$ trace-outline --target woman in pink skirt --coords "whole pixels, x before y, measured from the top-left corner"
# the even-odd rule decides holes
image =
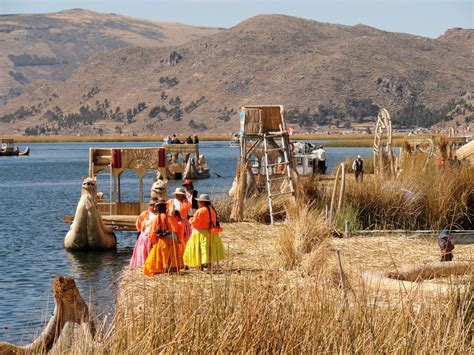
[[[140,233],[135,245],[130,265],[133,268],[138,268],[144,265],[152,246],[149,239],[149,234],[151,226],[153,221],[157,215],[157,210],[156,201],[150,199],[149,204],[149,209],[141,213],[137,219],[136,224],[136,228]]]

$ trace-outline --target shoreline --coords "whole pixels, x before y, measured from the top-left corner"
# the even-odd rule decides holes
[[[4,137],[14,139],[16,143],[70,143],[93,142],[158,142],[162,143],[164,136],[160,135],[154,136],[38,136],[6,136]],[[306,141],[315,140],[324,141],[325,146],[332,147],[373,147],[373,135],[365,134],[351,134],[317,135],[303,135],[299,134],[290,136],[290,140],[295,141]],[[199,136],[200,142],[211,141],[230,141],[233,135],[203,135]],[[401,134],[395,134],[393,137],[393,143],[395,147],[399,146],[403,143],[405,136]],[[431,137],[434,135],[418,135],[417,138]]]

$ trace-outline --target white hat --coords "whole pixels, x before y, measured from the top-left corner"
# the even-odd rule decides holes
[[[196,198],[197,201],[208,202],[210,202],[210,198],[209,194],[202,194],[198,197],[200,198]]]
[[[357,155],[357,158],[360,159],[363,157],[361,155]]]
[[[180,194],[182,195],[186,195],[186,193],[185,189],[181,187],[178,187],[174,190],[176,191],[172,193],[172,195],[176,195]]]

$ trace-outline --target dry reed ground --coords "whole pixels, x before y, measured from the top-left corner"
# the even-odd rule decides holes
[[[413,352],[430,353],[439,351],[465,353],[472,348],[472,311],[467,310],[472,303],[472,295],[461,301],[459,295],[443,301],[438,298],[418,301],[408,298],[400,303],[400,294],[394,303],[389,301],[395,296],[378,293],[370,295],[361,287],[360,278],[361,271],[388,270],[403,264],[438,260],[439,256],[436,237],[372,236],[341,239],[326,239],[327,245],[315,250],[326,255],[319,255],[311,267],[318,269],[311,273],[303,268],[288,268],[284,266],[280,242],[286,226],[271,226],[250,222],[224,224],[223,241],[228,257],[213,274],[191,270],[175,275],[144,276],[140,270],[125,269],[122,275],[116,304],[115,327],[111,337],[92,350],[99,353],[218,352],[280,351],[287,352],[348,352],[361,353]],[[343,268],[351,291],[348,295],[351,309],[344,311],[343,291],[338,285],[338,271],[335,249],[341,250]],[[455,260],[474,260],[474,244],[456,245]],[[445,339],[443,332],[452,332],[451,338]],[[78,346],[74,352],[87,350]]]

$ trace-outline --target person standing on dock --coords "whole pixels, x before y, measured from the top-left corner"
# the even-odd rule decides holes
[[[361,156],[362,155],[358,155],[356,159],[353,161],[352,168],[354,172],[356,182],[363,182],[363,160]]]
[[[156,204],[157,215],[152,224],[149,235],[149,242],[153,245],[144,265],[144,274],[148,275],[152,275],[165,272],[174,272],[178,271],[179,262],[178,261],[178,246],[179,242],[178,238],[179,228],[178,222],[176,218],[167,214],[167,202],[163,199],[159,199]]]
[[[443,262],[448,261],[452,261],[453,259],[453,251],[455,247],[451,240],[451,237],[449,232],[447,229],[443,229],[440,234],[438,238],[438,244],[440,248],[441,253],[441,257],[440,261]]]
[[[207,268],[212,270],[212,263],[217,262],[225,258],[223,243],[219,234],[223,231],[220,226],[219,219],[216,211],[212,205],[208,194],[201,194],[197,200],[199,204],[199,208],[191,219],[190,222],[193,227],[193,232],[186,246],[184,254],[184,264],[189,267],[196,267],[200,270]]]
[[[153,222],[157,215],[156,200],[150,200],[148,210],[141,213],[137,219],[136,223],[136,227],[139,232],[139,235],[135,244],[132,257],[130,263],[130,267],[135,268],[139,268],[143,266],[147,258],[152,246],[149,240],[149,235],[151,226]]]

